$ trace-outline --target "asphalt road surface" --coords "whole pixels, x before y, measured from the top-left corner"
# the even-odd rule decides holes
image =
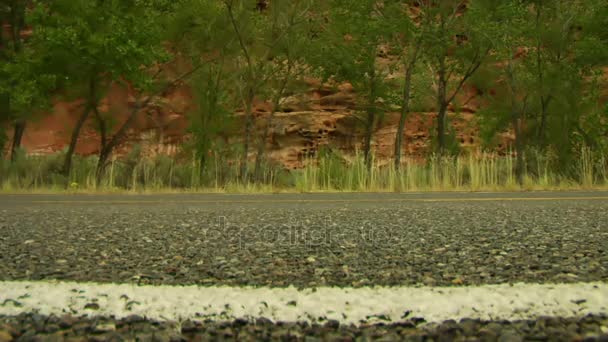
[[[210,284],[306,287],[328,285],[347,286],[386,285],[443,285],[494,284],[514,282],[576,282],[608,279],[608,193],[511,193],[357,194],[220,195],[78,196],[0,195],[0,280],[32,280],[51,279],[110,282],[133,282],[157,284]]]
[[[374,286],[472,286],[523,282],[540,284],[594,282],[608,280],[608,192],[531,192],[527,193],[319,194],[233,195],[0,195],[0,281],[21,280],[35,281],[48,280],[111,282],[162,285],[215,285],[313,288],[322,286],[357,287]],[[4,318],[6,327],[35,325],[34,317]],[[555,323],[584,337],[580,322],[563,320]],[[608,319],[589,316],[596,337]],[[211,335],[223,326],[198,326],[191,329]],[[292,328],[301,336],[325,336],[305,333],[307,327]],[[262,323],[259,333],[271,335],[273,330]],[[474,333],[487,328],[487,323],[477,323]],[[250,329],[257,329],[244,323],[237,323]],[[544,322],[545,330],[553,324]],[[235,338],[232,332],[224,338]],[[391,328],[373,327],[382,331]]]

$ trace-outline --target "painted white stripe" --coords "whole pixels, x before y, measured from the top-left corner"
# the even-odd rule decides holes
[[[134,314],[158,320],[210,319],[220,321],[238,318],[254,319],[264,317],[274,321],[310,321],[322,317],[346,323],[375,322],[381,320],[380,316],[389,317],[393,323],[415,317],[423,318],[428,322],[439,322],[449,319],[473,318],[488,319],[528,319],[543,316],[569,317],[608,313],[608,283],[488,285],[473,287],[421,287],[323,288],[298,290],[294,288],[205,287],[189,286],[140,286],[128,284],[106,284],[59,282],[0,282],[0,315],[14,315],[24,312],[37,312],[43,314],[61,314],[114,316],[120,318]],[[89,303],[97,303],[99,309],[85,308]],[[406,319],[402,318],[405,312],[410,312]]]

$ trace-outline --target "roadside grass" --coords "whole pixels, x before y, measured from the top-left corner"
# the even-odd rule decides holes
[[[296,175],[296,188],[300,191],[387,191],[403,192],[422,191],[510,191],[603,189],[608,188],[608,165],[604,156],[596,160],[591,153],[584,151],[577,165],[566,172],[559,173],[552,170],[549,162],[537,157],[537,162],[532,165],[527,165],[523,185],[517,183],[514,170],[515,156],[497,156],[488,154],[438,158],[433,156],[424,162],[409,159],[397,170],[391,163],[386,165],[376,163],[368,170],[364,167],[362,156],[356,156],[352,162],[341,162],[335,158],[308,162],[306,167]]]
[[[305,167],[299,170],[287,171],[275,165],[266,165],[261,180],[242,182],[238,174],[238,165],[218,158],[207,160],[204,168],[194,157],[179,161],[163,155],[152,158],[141,158],[138,153],[133,153],[120,160],[112,160],[100,185],[96,185],[95,176],[96,157],[75,157],[71,174],[68,178],[60,174],[63,157],[63,153],[41,156],[20,154],[14,163],[0,159],[0,193],[178,193],[185,192],[226,193],[323,192],[407,192],[430,191],[515,191],[608,189],[608,158],[585,148],[580,151],[578,160],[570,168],[557,172],[551,159],[539,153],[531,152],[526,165],[523,186],[517,183],[514,170],[515,158],[510,155],[504,156],[482,153],[440,158],[433,156],[424,161],[407,158],[399,169],[395,168],[391,162],[381,162],[374,159],[369,170],[365,165],[362,155],[346,156],[323,151],[317,157],[304,160]]]

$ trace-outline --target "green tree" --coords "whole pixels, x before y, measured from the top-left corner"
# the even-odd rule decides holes
[[[7,22],[10,29],[8,37],[4,37],[4,29],[0,34],[0,126],[11,123],[13,127],[13,134],[11,148],[11,160],[15,159],[17,150],[21,147],[21,141],[25,131],[27,121],[31,118],[33,113],[47,107],[49,103],[49,94],[55,83],[55,77],[51,72],[50,67],[45,58],[45,52],[30,39],[25,38],[24,32],[27,26],[28,16],[27,7],[31,2],[23,0],[11,0],[0,5],[0,22]],[[2,151],[7,138],[3,128],[0,134],[0,149]]]
[[[263,44],[269,46],[271,50],[265,76],[266,82],[260,90],[260,97],[270,102],[271,109],[258,141],[254,169],[254,176],[257,181],[262,180],[262,165],[265,159],[266,147],[275,113],[280,109],[281,101],[287,93],[292,93],[296,91],[303,76],[310,71],[305,62],[310,44],[310,37],[309,33],[313,27],[313,22],[311,18],[311,12],[316,0],[274,0],[267,8],[267,18],[263,22]]]
[[[1,9],[2,19],[2,23],[8,22],[10,29],[10,35],[8,39],[2,39],[3,43],[3,47],[2,56],[4,61],[3,72],[4,84],[2,94],[3,101],[2,102],[4,115],[2,119],[13,121],[13,134],[11,150],[11,160],[15,160],[17,149],[20,147],[22,138],[26,127],[26,120],[15,113],[11,108],[11,104],[14,100],[12,98],[15,93],[8,90],[13,86],[15,81],[7,69],[15,66],[11,65],[15,58],[21,54],[23,45],[22,32],[25,27],[26,2],[22,0],[12,0],[5,3]],[[4,42],[8,43],[5,49]],[[0,35],[4,35],[4,30]],[[7,80],[10,76],[11,80]]]
[[[264,82],[263,70],[267,64],[267,59],[270,54],[271,49],[265,49],[260,46],[258,38],[260,37],[259,29],[262,16],[256,9],[252,7],[250,2],[243,0],[223,0],[223,2],[230,25],[233,29],[233,34],[237,41],[240,49],[239,53],[233,60],[238,71],[238,80],[236,84],[237,90],[243,106],[245,116],[243,142],[243,150],[240,162],[240,176],[243,183],[247,182],[248,178],[248,160],[249,150],[254,120],[252,111],[254,99],[259,88]]]
[[[536,84],[533,104],[538,118],[531,122],[535,127],[535,142],[539,148],[544,149],[548,144],[547,138],[552,138],[554,144],[564,137],[561,130],[568,127],[561,127],[557,136],[550,137],[546,135],[551,134],[549,118],[550,111],[559,116],[559,95],[565,89],[560,89],[564,83],[570,83],[569,79],[572,75],[577,74],[581,71],[574,63],[572,56],[577,38],[576,23],[583,14],[583,2],[579,1],[545,0],[533,0],[530,7],[531,13],[526,17],[534,23],[528,34],[530,41],[527,45],[533,53],[525,58],[531,64],[530,72],[534,74]],[[554,123],[560,121],[555,118]]]
[[[600,146],[600,133],[598,128],[602,127],[601,110],[599,92],[601,85],[601,73],[599,68],[608,58],[605,41],[603,45],[600,36],[604,30],[596,31],[593,27],[594,18],[605,4],[601,5],[592,0],[578,1],[548,0],[534,0],[529,7],[527,20],[534,23],[528,34],[528,53],[524,57],[530,73],[535,77],[532,86],[530,109],[534,116],[528,119],[530,143],[540,150],[545,151],[549,148],[557,153],[559,168],[564,169],[573,162],[575,155],[581,151],[581,144],[596,148]]]
[[[414,12],[411,7],[407,2],[399,0],[386,1],[383,11],[383,16],[386,23],[390,28],[392,36],[389,42],[393,47],[393,53],[398,56],[399,66],[403,73],[403,84],[401,90],[401,95],[399,100],[400,110],[400,117],[395,138],[394,157],[394,165],[396,169],[401,168],[401,159],[404,133],[406,120],[410,110],[410,103],[412,95],[412,81],[416,67],[419,63],[424,36],[423,28],[429,23],[419,21],[429,19],[429,17],[422,17]]]
[[[333,0],[328,3],[328,11],[327,15],[329,22],[317,42],[320,46],[315,48],[318,52],[313,61],[314,65],[320,67],[323,72],[324,79],[340,82],[346,81],[351,83],[359,101],[356,119],[361,120],[364,130],[363,151],[365,164],[369,171],[372,165],[372,137],[379,121],[383,117],[385,107],[381,101],[388,96],[389,89],[385,80],[389,74],[389,69],[379,67],[377,60],[380,45],[389,41],[390,28],[383,19],[382,10],[382,4],[374,0],[355,1],[339,0]]]
[[[485,71],[484,77],[499,81],[490,83],[484,90],[490,104],[481,111],[483,134],[487,139],[509,126],[515,136],[516,174],[519,184],[523,182],[526,149],[533,148],[546,152],[550,149],[557,152],[559,170],[564,170],[572,163],[581,146],[602,147],[602,132],[606,132],[606,123],[600,100],[601,78],[600,68],[608,57],[606,48],[601,37],[603,30],[597,30],[597,13],[601,11],[601,5],[592,0],[580,1],[541,0],[529,1],[509,0],[498,5],[492,1],[477,0],[471,10],[472,16],[489,18],[479,29],[493,41],[492,62]]]
[[[230,84],[234,79],[230,76],[234,73],[230,61],[238,51],[239,47],[232,30],[231,24],[221,2],[193,0],[181,5],[174,13],[170,26],[170,38],[179,53],[187,59],[197,71],[193,76],[190,83],[193,90],[196,107],[188,116],[189,124],[189,131],[192,135],[192,145],[200,165],[201,174],[207,167],[207,156],[214,147],[220,135],[227,133],[232,126],[232,113],[235,96],[229,92]]]
[[[485,115],[485,128],[488,137],[510,126],[515,136],[515,150],[516,156],[515,173],[517,181],[521,186],[524,182],[525,166],[524,154],[528,132],[526,121],[529,115],[536,80],[526,60],[531,56],[524,51],[533,41],[529,33],[534,28],[535,22],[528,20],[528,7],[520,0],[505,1],[499,4],[489,0],[478,0],[470,11],[472,16],[487,18],[478,28],[493,42],[492,49],[492,62],[487,66],[492,71],[485,76],[499,81],[491,84],[493,91],[487,91],[491,100],[490,106],[481,111],[480,115]]]
[[[84,99],[84,108],[73,129],[62,171],[67,177],[70,173],[72,157],[76,147],[80,132],[92,111],[99,118],[98,108],[99,102],[112,82],[121,82],[139,91],[148,90],[152,85],[152,76],[148,68],[167,58],[166,53],[161,44],[160,12],[156,10],[154,2],[109,0],[103,1],[75,0],[58,0],[45,5],[38,5],[35,10],[35,22],[37,43],[44,45],[45,49],[58,64],[64,63],[64,73],[68,79],[69,87],[81,90],[80,94]],[[138,102],[112,138],[107,136],[107,132],[102,130],[102,145],[99,156],[98,169],[98,180],[110,153],[118,143],[132,122],[135,116],[150,99]]]
[[[604,146],[608,124],[602,110],[601,101],[601,90],[604,86],[601,68],[608,63],[608,48],[604,25],[602,29],[595,26],[599,23],[607,24],[607,3],[592,0],[567,2],[555,0],[545,11],[550,18],[542,21],[549,23],[542,33],[542,54],[546,57],[541,61],[545,66],[548,85],[544,85],[545,96],[552,100],[546,109],[546,115],[542,116],[539,125],[539,147],[552,146],[558,153],[560,169],[572,164],[581,149],[582,144],[597,150]],[[604,18],[596,17],[603,12]]]
[[[280,0],[274,1],[268,6],[252,6],[250,1],[243,0],[223,0],[226,15],[233,30],[232,35],[238,44],[238,53],[231,60],[234,65],[233,69],[237,78],[235,86],[244,110],[244,121],[243,151],[240,162],[240,174],[242,182],[247,182],[249,178],[248,161],[249,151],[253,138],[253,129],[254,119],[252,111],[253,101],[257,98],[263,99],[270,93],[275,94],[284,92],[287,87],[281,85],[281,81],[286,79],[298,69],[293,67],[299,55],[293,54],[289,55],[289,62],[285,62],[285,51],[293,50],[299,40],[294,33],[295,28],[305,19],[309,6],[310,0],[284,1]],[[256,164],[260,165],[265,147],[261,146],[262,150]],[[268,136],[266,128],[263,135]],[[280,99],[281,95],[273,97]],[[257,151],[260,152],[260,143]],[[293,39],[288,41],[288,37]]]
[[[446,135],[448,124],[447,110],[449,106],[460,92],[467,81],[472,77],[482,64],[488,55],[491,43],[485,34],[478,29],[486,18],[474,16],[469,9],[466,2],[461,0],[431,0],[421,2],[421,7],[425,36],[423,49],[426,62],[434,74],[436,91],[437,113],[437,151],[439,155],[444,154],[447,146]],[[475,5],[476,0],[469,3]]]
[[[207,168],[207,158],[210,152],[214,150],[218,139],[221,135],[229,132],[232,127],[232,121],[230,101],[231,97],[227,92],[225,71],[222,64],[210,63],[203,67],[191,83],[195,91],[194,95],[197,107],[189,116],[190,125],[189,130],[193,135],[193,146],[200,165],[201,173]]]
[[[579,20],[581,38],[575,42],[575,59],[578,65],[584,66],[583,79],[588,80],[590,104],[589,115],[583,118],[577,128],[577,132],[585,139],[587,145],[603,153],[608,152],[608,105],[600,101],[603,92],[608,86],[608,78],[606,78],[606,69],[608,65],[608,30],[608,3],[600,0],[587,0],[583,17]]]

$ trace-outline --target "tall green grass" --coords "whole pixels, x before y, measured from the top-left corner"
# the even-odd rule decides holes
[[[390,161],[382,163],[375,161],[370,169],[365,168],[362,156],[358,154],[349,160],[336,155],[325,155],[320,158],[307,160],[305,168],[294,174],[296,181],[296,189],[302,191],[480,191],[515,190],[521,189],[532,190],[601,188],[608,186],[608,157],[592,153],[590,149],[584,147],[580,153],[578,162],[567,170],[558,170],[550,158],[534,151],[529,151],[534,162],[525,164],[524,184],[520,186],[517,182],[515,172],[515,157],[510,154],[503,156],[484,153],[476,155],[472,154],[450,157],[431,156],[424,161],[407,158],[401,167],[395,168]]]
[[[238,165],[220,154],[211,156],[203,163],[194,156],[175,158],[163,155],[152,158],[142,156],[140,148],[135,147],[128,156],[118,159],[113,159],[107,167],[101,184],[97,185],[95,179],[96,157],[75,157],[72,171],[68,178],[59,173],[63,160],[63,153],[41,156],[28,156],[21,153],[13,163],[0,159],[0,190],[5,192],[28,191],[131,191],[135,192],[178,191],[232,192],[321,191],[471,191],[576,189],[608,187],[608,158],[602,154],[594,153],[588,148],[581,149],[574,164],[569,169],[559,170],[550,156],[534,151],[528,152],[523,187],[517,184],[514,170],[515,158],[510,155],[504,156],[482,153],[440,158],[435,156],[422,160],[406,158],[401,167],[395,168],[392,162],[372,159],[372,166],[368,169],[360,152],[348,157],[333,152],[321,151],[317,157],[304,160],[305,167],[299,170],[287,171],[276,165],[271,164],[265,165],[262,178],[242,183]]]

